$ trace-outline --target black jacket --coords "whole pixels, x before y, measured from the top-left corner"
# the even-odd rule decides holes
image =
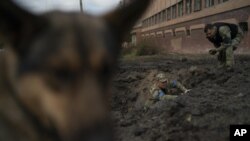
[[[223,42],[223,40],[221,36],[220,35],[219,30],[221,26],[228,26],[230,28],[231,32],[231,39],[234,39],[236,36],[238,32],[238,26],[234,24],[224,23],[214,23],[213,25],[217,27],[217,31],[215,37],[213,38],[209,38],[207,39],[215,45],[215,47],[220,47],[222,42]]]

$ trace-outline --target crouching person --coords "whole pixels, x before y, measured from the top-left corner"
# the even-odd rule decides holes
[[[241,28],[237,25],[228,23],[216,23],[212,24],[207,24],[205,27],[204,31],[206,34],[208,40],[214,44],[215,48],[215,49],[208,50],[211,55],[217,55],[219,63],[218,68],[224,68],[227,70],[231,70],[233,69],[234,61],[234,56],[233,51],[237,49],[238,46],[243,38],[243,32]]]
[[[144,110],[147,111],[150,107],[152,105],[159,101],[164,100],[172,100],[178,97],[178,95],[187,94],[190,90],[185,87],[179,82],[176,80],[174,80],[170,81],[166,76],[164,73],[160,73],[156,75],[156,80],[154,84],[153,84],[151,89],[150,90],[150,95],[146,102],[144,106]]]

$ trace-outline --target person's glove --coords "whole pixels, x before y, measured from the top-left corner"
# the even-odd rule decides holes
[[[209,49],[209,54],[214,55],[218,52],[217,51],[216,49],[211,49],[210,51]]]
[[[169,94],[175,94],[179,91],[178,90],[173,88],[174,89],[170,89],[169,92]]]
[[[237,47],[235,46],[233,46],[233,51],[237,50]]]
[[[186,94],[190,92],[192,90],[190,89],[186,89],[183,94]]]
[[[149,107],[148,106],[144,106],[143,108],[143,112],[147,112],[149,109]]]

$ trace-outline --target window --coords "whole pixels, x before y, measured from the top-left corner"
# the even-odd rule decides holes
[[[163,11],[161,11],[160,14],[160,22],[164,21],[163,20]]]
[[[156,14],[156,25],[159,21],[159,14]]]
[[[161,20],[165,21],[166,19],[166,12],[168,11],[164,10],[163,13],[162,17],[163,15],[163,19]]]
[[[158,13],[158,23],[162,22],[161,21],[161,13]]]
[[[190,30],[191,29],[187,29],[186,31],[186,35],[189,36],[191,35]]]
[[[194,11],[198,11],[201,10],[201,0],[195,0],[194,3]]]
[[[171,20],[171,8],[167,8],[167,20]]]
[[[186,14],[190,14],[192,11],[192,0],[186,0]]]
[[[147,26],[147,18],[144,22],[144,26]]]
[[[219,3],[221,3],[229,1],[230,0],[219,0]]]
[[[176,18],[176,5],[175,5],[173,6],[172,7],[172,19]]]
[[[178,3],[178,17],[184,16],[183,15],[183,1],[182,1]]]
[[[136,46],[137,42],[136,34],[133,34],[132,37],[132,45],[135,46]]]
[[[173,35],[175,38],[176,34],[175,30],[173,30],[173,31]]]
[[[154,15],[154,24],[158,23],[157,22],[157,15]]]
[[[214,0],[206,0],[205,3],[205,7],[210,7],[214,5]]]
[[[240,22],[239,25],[241,29],[242,29],[244,33],[248,32],[248,22]]]
[[[159,23],[162,22],[162,12],[160,12],[159,15]]]

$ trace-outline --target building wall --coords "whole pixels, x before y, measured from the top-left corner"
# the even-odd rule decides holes
[[[154,0],[152,4],[146,13],[142,18],[142,22],[140,26],[136,26],[136,30],[132,31],[133,35],[136,35],[137,39],[137,43],[142,41],[155,46],[159,46],[163,48],[168,51],[173,51],[191,53],[201,53],[206,52],[209,48],[213,47],[211,43],[208,42],[203,31],[205,24],[209,23],[220,22],[228,22],[237,24],[241,22],[247,22],[248,27],[250,27],[250,1],[248,0]],[[245,33],[245,37],[240,46],[237,52],[243,52],[250,51],[250,35],[249,31]],[[189,9],[187,6],[189,1],[191,2],[191,6]]]

